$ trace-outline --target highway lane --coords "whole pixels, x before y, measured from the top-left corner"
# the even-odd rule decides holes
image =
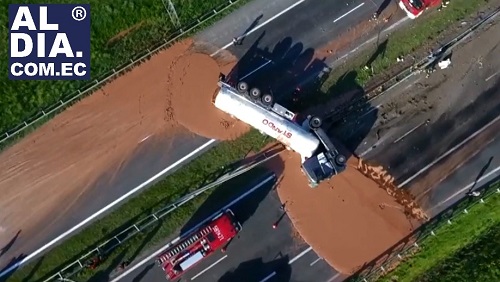
[[[255,192],[250,196],[236,204],[231,208],[242,223],[243,228],[240,234],[230,244],[225,253],[218,252],[201,262],[183,276],[184,281],[260,281],[275,272],[273,276],[267,281],[310,281],[311,277],[315,277],[316,281],[327,281],[338,274],[332,269],[302,242],[294,236],[293,228],[289,219],[285,216],[280,220],[276,229],[272,229],[272,224],[276,222],[284,212],[280,208],[281,204],[276,192],[269,187],[265,187]],[[120,281],[166,281],[163,271],[152,262],[145,264]]]
[[[181,131],[174,138],[163,136],[145,136],[146,140],[137,140],[140,144],[135,152],[131,152],[131,157],[115,167],[110,168],[109,172],[104,172],[98,181],[90,185],[89,192],[79,197],[74,206],[58,221],[46,226],[44,230],[40,230],[36,238],[30,238],[29,242],[25,240],[19,240],[9,251],[16,254],[18,248],[22,248],[22,252],[28,253],[40,246],[47,243],[61,233],[75,226],[75,222],[81,222],[87,219],[98,211],[106,208],[118,198],[128,193],[133,194],[142,189],[138,185],[149,180],[156,174],[168,175],[185,163],[213,146],[215,142],[208,144],[208,139],[192,134],[187,131]],[[253,17],[247,15],[262,14],[259,30],[265,28],[266,32],[265,43],[273,45],[282,39],[284,35],[304,41],[318,37],[323,39],[312,42],[307,47],[318,48],[331,35],[340,34],[346,27],[345,23],[333,26],[328,36],[316,26],[322,23],[326,24],[341,16],[348,11],[344,9],[333,9],[337,6],[328,3],[328,10],[332,11],[326,14],[319,6],[325,4],[315,0],[304,1],[291,9],[287,9],[297,1],[282,0],[270,2],[263,0],[254,0],[239,10],[233,15],[216,24],[207,31],[200,33],[200,38],[211,31],[221,35],[215,37],[207,36],[206,41],[220,48],[230,42],[232,37],[223,31],[229,26],[234,30],[244,30],[248,28],[248,23]],[[341,19],[343,23],[366,20],[369,12],[362,13],[351,13]],[[303,24],[307,17],[316,18],[315,26],[310,24],[300,28],[298,24],[289,25],[300,13]],[[235,49],[230,47],[237,57],[241,57],[250,46],[253,38],[248,37],[244,44]],[[247,21],[242,21],[240,15],[246,15]],[[188,153],[193,153],[190,157],[184,158]],[[343,5],[351,2],[337,2]],[[202,150],[198,150],[202,145],[206,145]],[[316,28],[308,32],[307,28]],[[104,188],[107,193],[101,193]],[[252,35],[258,35],[257,31]],[[293,11],[292,15],[288,14]]]

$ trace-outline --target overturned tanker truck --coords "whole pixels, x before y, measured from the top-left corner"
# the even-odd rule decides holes
[[[299,116],[275,102],[271,93],[263,93],[257,88],[250,88],[246,82],[240,82],[234,87],[224,81],[223,75],[218,84],[220,88],[213,98],[213,104],[219,109],[237,119],[248,124],[261,132],[281,142],[288,149],[297,152],[301,157],[301,169],[308,179],[310,187],[314,188],[322,181],[327,180],[343,171],[346,166],[346,157],[338,152],[336,148],[321,127],[323,121],[318,117],[309,116],[301,122],[297,121]]]

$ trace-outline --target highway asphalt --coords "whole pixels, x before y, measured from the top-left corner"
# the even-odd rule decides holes
[[[317,0],[296,1],[284,0],[275,1],[253,0],[233,14],[206,30],[195,36],[197,40],[210,43],[217,48],[222,48],[231,42],[231,38],[249,29],[256,18],[262,15],[257,24],[252,26],[257,30],[246,37],[242,45],[238,46],[229,46],[229,50],[239,59],[243,58],[256,39],[265,31],[264,35],[259,42],[258,48],[263,50],[266,45],[272,50],[274,46],[288,37],[292,40],[295,56],[302,54],[301,50],[319,48],[328,41],[333,40],[352,25],[367,20],[382,0],[366,1],[332,1],[324,2]],[[152,136],[141,143],[131,157],[120,167],[110,168],[110,171],[118,171],[112,175],[104,173],[88,192],[79,199],[73,208],[67,211],[65,217],[49,226],[35,238],[25,244],[28,246],[14,245],[9,252],[15,253],[18,246],[26,253],[29,249],[34,250],[69,229],[123,195],[129,192],[162,170],[177,163],[185,156],[210,141],[185,130],[174,137],[158,136]],[[182,161],[183,164],[196,157],[216,144],[215,142]],[[290,67],[287,61],[272,63],[284,72]],[[177,166],[167,171],[163,175],[168,175],[181,166]],[[286,53],[287,44],[281,44],[279,49]],[[258,65],[258,61],[246,66],[250,68]],[[310,50],[304,54],[306,59],[310,59]],[[270,69],[273,73],[276,73],[276,69]],[[294,56],[287,59],[295,60]],[[263,69],[262,74],[267,72]],[[308,61],[303,59],[303,63]]]
[[[290,221],[286,215],[279,220],[284,213],[280,208],[281,204],[275,190],[272,190],[272,185],[267,185],[231,207],[236,216],[242,224],[243,228],[239,235],[229,245],[225,253],[217,252],[201,262],[183,276],[182,281],[260,281],[269,276],[274,275],[267,281],[311,281],[311,276],[316,281],[327,281],[334,277],[338,277],[336,272],[332,269],[298,238],[294,237],[294,232]],[[151,261],[131,273],[120,281],[165,281],[165,276],[162,270]],[[278,222],[277,228],[273,229],[272,224]]]

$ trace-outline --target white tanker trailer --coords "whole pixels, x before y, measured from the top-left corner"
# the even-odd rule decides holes
[[[262,133],[274,138],[283,143],[286,147],[300,154],[302,161],[302,170],[308,178],[311,187],[315,187],[322,181],[328,179],[344,170],[346,165],[346,158],[338,152],[321,127],[321,119],[309,116],[300,126],[296,121],[297,115],[284,107],[274,102],[271,94],[261,94],[260,90],[256,88],[249,89],[248,85],[244,82],[239,82],[236,89],[223,81],[219,81],[219,90],[214,97],[213,102],[217,108],[250,125]]]

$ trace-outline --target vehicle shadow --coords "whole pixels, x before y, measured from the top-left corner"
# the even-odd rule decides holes
[[[290,281],[291,277],[291,268],[289,264],[289,259],[287,255],[278,259],[265,263],[263,262],[262,258],[255,259],[243,262],[235,269],[227,272],[217,281],[220,282],[247,281],[260,281],[264,279],[273,273],[276,273],[270,281],[278,281],[283,282]]]
[[[275,44],[273,48],[265,47],[258,47],[265,34],[265,30],[256,40],[236,64],[226,77],[230,83],[234,85],[239,81],[245,81],[252,87],[256,87],[260,89],[264,92],[270,92],[274,97],[276,102],[282,103],[291,98],[296,88],[316,75],[322,70],[326,68],[325,58],[320,59],[315,57],[315,50],[312,48],[304,48],[304,44],[300,42],[294,42],[293,37],[286,37]]]
[[[207,197],[196,211],[184,225],[181,229],[181,236],[187,235],[191,230],[201,222],[218,212],[224,206],[240,198],[244,194],[274,173],[263,167],[257,167],[239,176],[224,183],[220,186],[214,189],[208,197]],[[256,190],[237,203],[245,202],[245,209],[239,208],[235,216],[239,222],[243,225],[246,220],[252,216],[259,204],[267,195],[273,186],[275,181],[270,181],[269,183]]]
[[[380,273],[381,269],[380,266],[391,262],[395,264],[401,261],[404,259],[404,255],[417,244],[428,237],[435,236],[433,233],[439,226],[447,222],[452,224],[452,220],[457,214],[464,213],[464,208],[469,208],[473,205],[480,204],[481,198],[471,197],[464,197],[438,214],[427,222],[415,229],[408,235],[382,253],[371,261],[361,266],[356,272],[345,281],[359,281],[368,276]],[[500,175],[479,188],[475,190],[478,191],[483,195],[492,193],[496,193],[495,188],[493,184],[500,180]]]
[[[353,71],[347,72],[336,81],[329,77],[331,70],[325,62],[325,58],[318,58],[315,54],[315,50],[311,48],[304,49],[304,45],[300,42],[294,42],[291,37],[286,37],[276,43],[272,49],[266,47],[260,48],[259,45],[265,35],[263,31],[226,77],[229,83],[234,85],[243,80],[248,83],[250,87],[257,87],[263,92],[270,92],[274,97],[276,101],[303,117],[310,114],[318,116],[323,119],[323,127],[339,150],[348,158],[355,154],[356,150],[370,132],[378,117],[378,110],[370,105],[365,92],[358,82],[357,72]],[[378,47],[373,56],[375,58],[383,54],[386,44],[384,43]]]

